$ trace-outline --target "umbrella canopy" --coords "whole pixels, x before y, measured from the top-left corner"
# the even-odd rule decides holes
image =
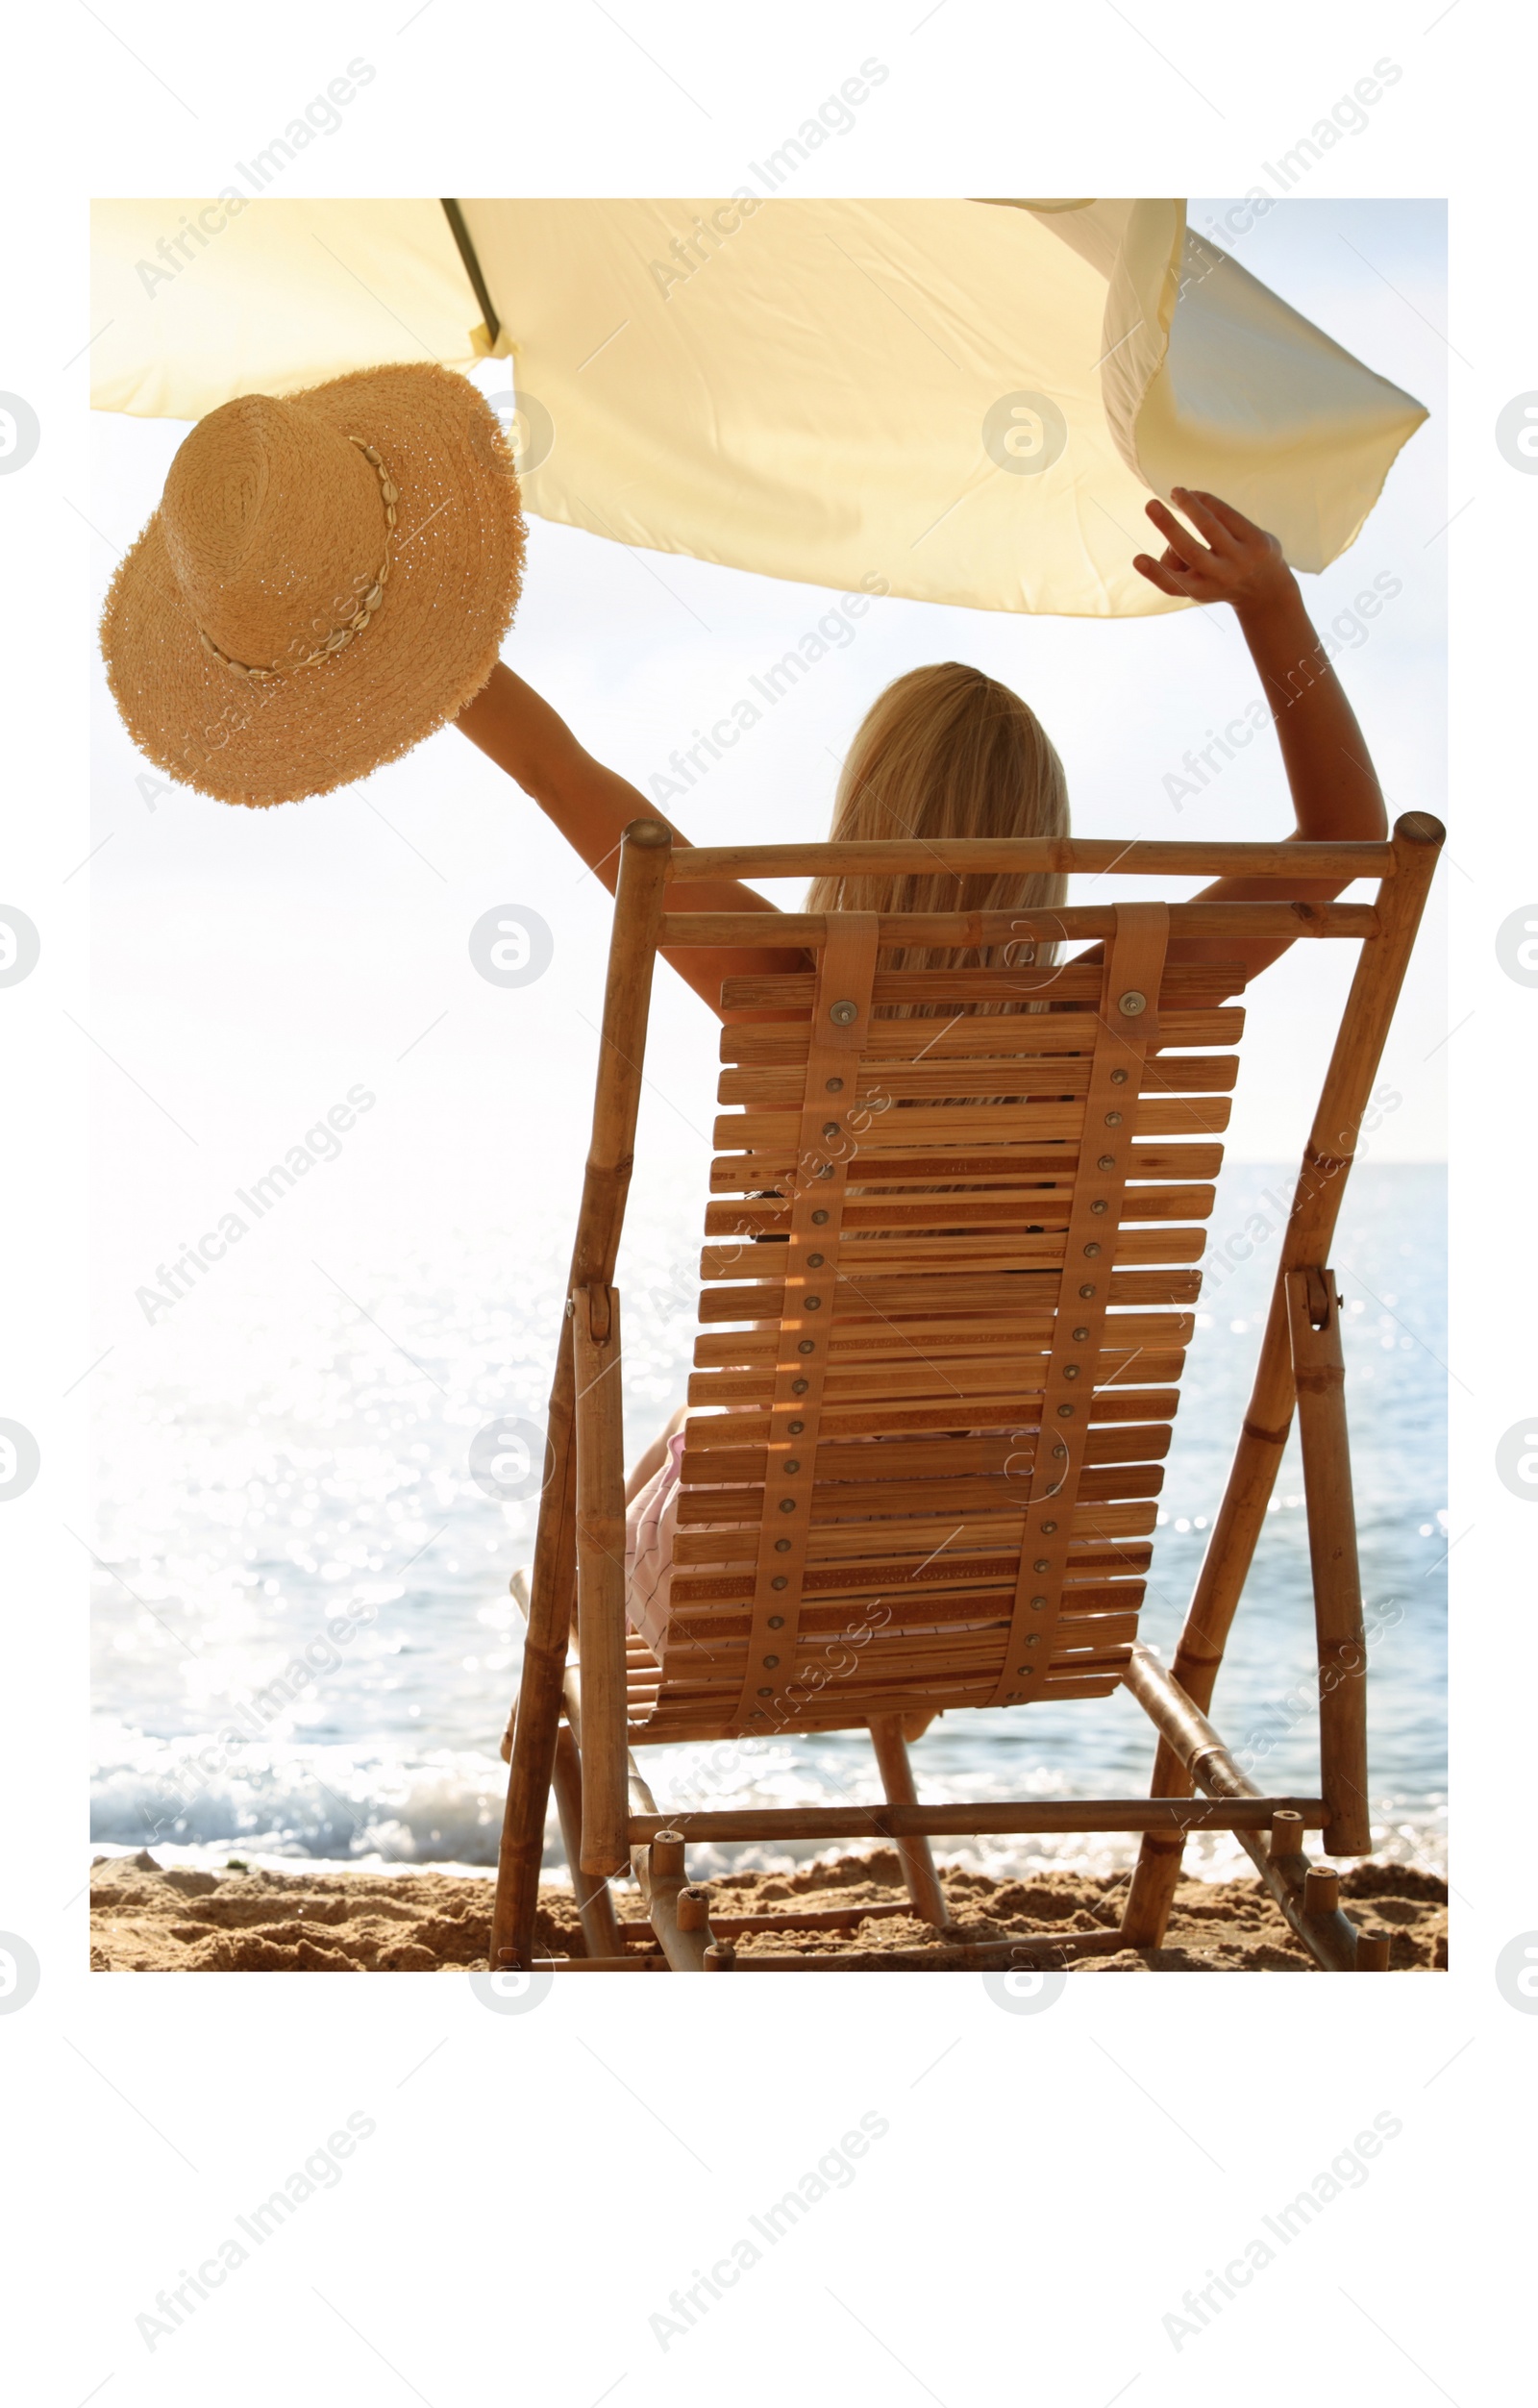
[[[190,419],[248,391],[281,395],[386,360],[511,359],[513,432],[528,509],[620,541],[803,582],[1014,611],[1116,616],[1180,608],[1134,572],[1130,554],[1152,543],[1142,505],[1178,484],[1216,490],[1278,535],[1295,568],[1322,569],[1356,537],[1399,449],[1427,413],[1417,401],[1367,368],[1186,224],[1182,201],[797,200],[742,188],[728,200],[256,200],[233,185],[211,202],[100,202],[94,209],[94,401],[101,409]]]

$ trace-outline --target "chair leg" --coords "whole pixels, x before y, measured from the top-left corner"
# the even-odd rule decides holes
[[[1287,1284],[1315,1610],[1319,1682],[1321,1788],[1331,1817],[1323,1836],[1326,1850],[1334,1855],[1362,1855],[1371,1849],[1366,1731],[1366,1651],[1345,1402],[1338,1291],[1330,1270],[1307,1269],[1289,1274]]]
[[[1184,1694],[1203,1712],[1210,1705],[1230,1627],[1265,1520],[1295,1407],[1284,1289],[1279,1287],[1274,1298],[1249,1408],[1171,1671]],[[1122,1924],[1129,1947],[1155,1948],[1161,1945],[1179,1877],[1184,1847],[1183,1833],[1144,1833]],[[1167,1797],[1190,1796],[1193,1786],[1178,1753],[1163,1737],[1156,1750],[1150,1795]]]
[[[580,1648],[583,1705],[583,1817],[581,1861],[583,1872],[606,1877],[629,1866],[627,1755],[626,1553],[619,1301],[616,1291],[594,1286],[574,1289],[572,1323],[576,1377],[577,1537]]]
[[[901,1714],[870,1716],[868,1721],[886,1802],[893,1804],[918,1803]],[[927,1838],[917,1836],[899,1839],[896,1843],[909,1898],[919,1918],[943,1929],[951,1920]]]
[[[608,1958],[622,1956],[626,1953],[607,1878],[586,1874],[581,1870],[582,1774],[578,1745],[571,1728],[563,1724],[558,1731],[554,1774],[554,1782],[561,1831],[588,1956]]]

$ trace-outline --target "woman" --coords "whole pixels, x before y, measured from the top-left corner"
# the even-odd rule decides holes
[[[535,800],[611,892],[626,824],[657,814],[633,786],[584,753],[558,716],[497,657],[519,593],[525,539],[511,458],[491,409],[467,380],[430,363],[361,370],[287,398],[249,394],[208,414],[181,445],[157,511],[113,576],[101,638],[113,698],[139,750],[172,776],[224,801],[257,807],[328,792],[364,776],[452,720]],[[1062,765],[1029,707],[998,682],[955,663],[910,671],[881,694],[856,734],[837,790],[833,836],[1029,836],[1068,831]],[[1352,711],[1326,657],[1277,541],[1214,494],[1173,488],[1189,527],[1156,499],[1146,507],[1166,549],[1134,564],[1164,594],[1234,607],[1274,712],[1301,840],[1381,839],[1387,829],[1381,793]],[[1020,908],[1057,903],[1064,881],[1040,875],[1023,879],[920,877],[817,881],[809,907]],[[725,879],[690,888],[694,909],[767,914],[762,947],[670,955],[676,969],[715,1008],[724,977],[802,968],[801,951],[773,943],[774,904]],[[1302,878],[1284,885],[1224,879],[1203,891],[1217,900],[1330,900],[1340,885]],[[1285,951],[1285,941],[1176,942],[1175,956],[1240,958],[1252,977]],[[665,1466],[665,1434],[632,1474],[632,1498]],[[667,1533],[657,1522],[654,1556],[665,1591]]]
[[[833,811],[832,838],[1066,835],[1069,805],[1062,766],[1041,725],[1022,699],[982,673],[953,663],[907,672],[881,695],[857,732],[842,772]],[[1278,541],[1212,493],[1174,488],[1190,529],[1155,499],[1146,512],[1166,541],[1161,557],[1136,556],[1135,567],[1164,594],[1233,606],[1274,712],[1301,840],[1379,840],[1387,833],[1384,801],[1355,717],[1323,650]],[[590,757],[541,698],[500,662],[456,724],[533,798],[612,892],[623,829],[636,816],[659,816],[633,785]],[[633,1466],[627,1485],[629,1601],[632,1620],[655,1648],[667,1622],[683,1408]],[[1062,900],[1066,881],[1054,876],[956,879],[941,874],[886,879],[822,879],[812,884],[806,908],[962,909],[1050,907]],[[714,1009],[726,976],[799,969],[805,956],[771,944],[757,950],[670,955],[676,969]],[[1203,891],[1208,900],[1332,900],[1342,884],[1301,878],[1296,881],[1221,880]],[[1286,951],[1285,941],[1175,941],[1171,957],[1240,959],[1252,977]],[[724,881],[690,887],[691,909],[773,914],[777,907],[743,884]]]
[[[1377,840],[1388,831],[1382,794],[1353,711],[1326,655],[1278,541],[1215,495],[1177,486],[1173,494],[1196,534],[1156,499],[1146,507],[1166,546],[1158,559],[1139,553],[1133,564],[1161,593],[1233,606],[1273,710],[1294,806],[1293,838],[1313,841]],[[977,672],[951,665],[907,673],[880,698],[856,736],[840,781],[831,833],[833,838],[891,835],[1011,836],[1067,833],[1068,805],[1060,762],[1032,712],[1007,688]],[[632,819],[663,817],[635,787],[587,755],[556,711],[501,661],[455,723],[537,803],[610,892],[615,889],[620,838]],[[815,887],[806,907],[909,907],[935,890],[934,908],[1022,907],[1059,900],[1044,881],[968,881],[899,879],[869,894],[860,881]],[[725,976],[800,968],[801,952],[773,947],[760,949],[670,954],[675,968],[714,1009]],[[1328,901],[1342,892],[1340,883],[1301,878],[1293,883],[1225,879],[1203,890],[1203,899]],[[778,906],[738,881],[691,884],[692,910],[773,913]],[[1251,977],[1288,950],[1281,939],[1222,944],[1222,958],[1242,959]],[[872,759],[895,749],[903,756],[896,774],[872,783]],[[1191,959],[1215,954],[1211,941],[1173,944],[1171,956]]]

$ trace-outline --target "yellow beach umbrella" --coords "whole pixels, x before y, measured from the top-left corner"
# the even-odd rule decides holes
[[[368,364],[430,358],[461,367],[491,355],[510,360],[509,415],[529,510],[611,538],[798,581],[1007,610],[1119,617],[1179,608],[1135,574],[1130,553],[1150,543],[1142,505],[1178,484],[1215,489],[1278,534],[1296,568],[1320,570],[1352,542],[1424,407],[1353,358],[1187,225],[1180,200],[792,200],[747,185],[726,200],[310,200],[270,198],[234,183],[211,201],[105,201],[94,208],[94,403],[108,410],[190,419],[251,390],[283,395]],[[271,161],[236,170],[251,186],[283,170]]]

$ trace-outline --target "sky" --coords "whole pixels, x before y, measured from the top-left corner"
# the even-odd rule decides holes
[[[304,1208],[312,1239],[333,1220],[357,1245],[429,1244],[438,1227],[504,1228],[514,1247],[572,1198],[585,1142],[609,900],[519,790],[451,728],[346,792],[262,813],[230,809],[151,774],[117,721],[98,661],[93,665],[94,1001],[103,1261],[115,1310],[126,1292],[360,1080],[379,1101]],[[1292,823],[1275,745],[1257,742],[1176,812],[1166,785],[1185,754],[1254,698],[1259,683],[1228,610],[1113,622],[1009,616],[887,598],[670,812],[697,842],[825,834],[839,761],[865,708],[890,678],[927,659],[965,658],[1016,686],[1043,718],[1066,764],[1076,831],[1084,835],[1277,836]],[[1292,198],[1232,246],[1252,273],[1429,409],[1353,548],[1303,592],[1324,624],[1386,571],[1402,588],[1370,627],[1359,623],[1339,661],[1394,811],[1444,808],[1445,212],[1439,203]],[[503,657],[566,716],[585,747],[641,786],[829,608],[827,592],[672,556],[649,555],[531,517],[525,592]],[[1234,1159],[1287,1161],[1300,1154],[1352,949],[1299,946],[1254,994],[1229,1147]],[[639,1155],[666,1184],[685,1178],[702,1198],[714,1083],[716,1024],[659,964]],[[1375,1159],[1433,1159],[1443,1154],[1444,962],[1434,903],[1384,1063]],[[100,584],[154,507],[184,426],[98,413],[90,507]],[[467,933],[483,913],[508,904],[536,911],[554,933],[550,970],[524,989],[492,987],[471,966]],[[1190,223],[1213,229],[1228,203],[1195,198]],[[507,390],[505,363],[477,375],[487,391]]]

